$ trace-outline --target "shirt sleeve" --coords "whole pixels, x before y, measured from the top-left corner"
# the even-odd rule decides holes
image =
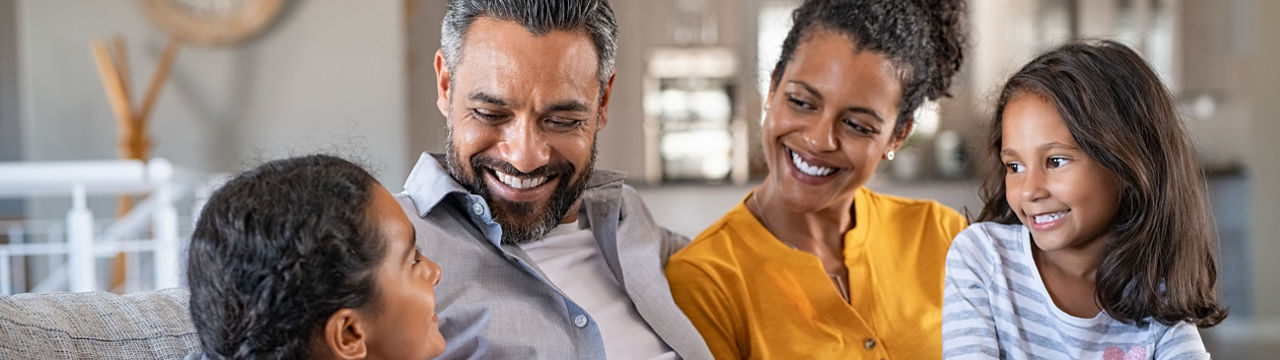
[[[678,258],[673,258],[666,270],[674,301],[686,315],[704,339],[715,359],[740,359],[744,356],[737,343],[739,325],[736,320],[740,318],[733,313],[739,308],[732,303],[715,277],[696,265]]]
[[[977,226],[973,226],[958,234],[947,254],[942,317],[942,341],[943,359],[999,359],[999,348],[995,324],[991,309],[990,300],[987,289],[991,286],[992,267],[990,259],[997,256],[991,246],[994,242]]]
[[[624,185],[622,190],[623,208],[623,216],[632,217],[642,216],[641,220],[633,219],[627,221],[643,221],[653,226],[658,231],[659,249],[659,254],[662,264],[665,265],[670,257],[688,245],[692,241],[687,237],[657,224],[653,218],[647,207],[634,188]]]
[[[950,237],[955,237],[969,226],[967,219],[957,211],[949,207],[942,206],[943,210],[942,223],[945,234]]]
[[[1206,350],[1197,328],[1189,322],[1179,322],[1171,327],[1157,342],[1154,355],[1155,360],[1205,360],[1210,359],[1210,355]]]
[[[662,235],[663,247],[662,245],[664,262],[677,252],[689,244],[691,240],[684,236],[668,229],[664,227],[660,227],[660,231]]]

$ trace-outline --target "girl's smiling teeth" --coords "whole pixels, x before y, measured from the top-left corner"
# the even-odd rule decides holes
[[[1065,216],[1070,210],[1057,211],[1059,212],[1047,213],[1033,216],[1033,221],[1038,224],[1050,223],[1059,219]]]
[[[784,146],[784,148],[789,155],[795,168],[805,175],[816,177],[822,177],[834,174],[839,169],[831,167],[826,167],[813,165],[803,160],[800,156],[790,149]]]
[[[498,180],[510,188],[523,190],[535,188],[545,183],[550,178],[545,176],[526,178],[512,175],[496,170],[492,170],[493,173]]]

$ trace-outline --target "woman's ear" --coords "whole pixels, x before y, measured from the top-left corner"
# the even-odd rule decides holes
[[[778,84],[771,76],[767,91],[765,95],[764,99],[762,99],[766,107],[770,104],[776,90]]]
[[[363,320],[355,310],[350,308],[342,308],[329,317],[324,326],[323,339],[328,350],[332,353],[334,358],[341,359],[362,359],[366,357],[368,352],[366,343],[368,335]]]
[[[900,132],[895,133],[891,139],[889,146],[889,150],[896,150],[900,149],[903,143],[913,130],[915,123],[915,119],[911,117],[904,125]]]

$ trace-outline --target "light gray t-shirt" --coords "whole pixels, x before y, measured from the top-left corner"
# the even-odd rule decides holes
[[[1149,318],[1145,326],[1121,323],[1102,312],[1091,318],[1081,318],[1065,313],[1052,302],[1032,256],[1030,234],[1025,226],[985,222],[974,224],[959,234],[952,244],[947,257],[942,323],[943,357],[949,359],[1089,359],[1115,360],[1148,359],[1209,359],[1196,327],[1186,321],[1168,327]]]
[[[676,354],[662,342],[640,316],[605,262],[600,248],[589,229],[580,229],[578,223],[560,224],[550,231],[543,239],[519,245],[550,280],[573,301],[581,306],[598,323],[607,359],[676,359]]]

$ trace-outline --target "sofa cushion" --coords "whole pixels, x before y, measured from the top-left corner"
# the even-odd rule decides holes
[[[28,294],[0,297],[0,354],[17,354],[19,358],[42,359],[85,359],[89,358],[132,359],[183,359],[187,354],[200,351],[200,342],[191,322],[188,310],[189,292],[185,289],[166,289],[157,291],[123,295],[101,292],[78,293]]]

